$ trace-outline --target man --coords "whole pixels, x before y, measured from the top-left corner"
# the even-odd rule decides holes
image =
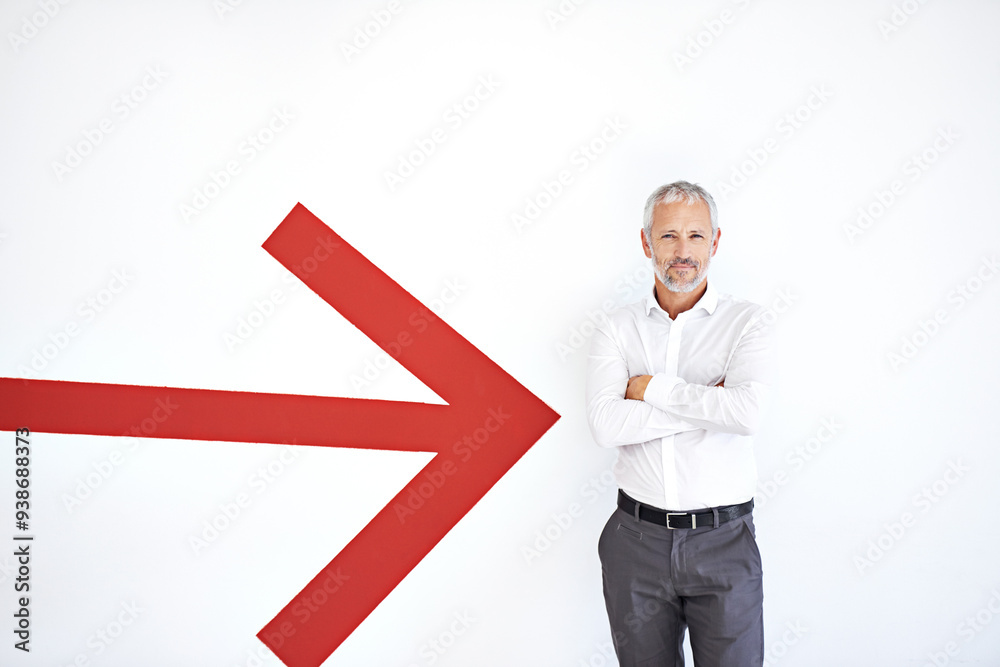
[[[641,247],[654,266],[655,287],[645,299],[612,313],[592,336],[586,393],[589,426],[597,444],[618,449],[615,471],[620,488],[617,507],[599,539],[606,604],[618,658],[622,666],[682,666],[684,632],[689,628],[696,667],[760,667],[763,659],[762,572],[752,516],[756,474],[751,435],[756,431],[766,387],[768,341],[763,307],[719,293],[706,277],[721,236],[714,199],[702,187],[681,180],[657,189],[646,202]]]

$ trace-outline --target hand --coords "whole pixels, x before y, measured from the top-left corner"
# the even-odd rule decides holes
[[[645,390],[652,376],[648,375],[632,376],[628,381],[625,398],[633,400],[643,400]]]

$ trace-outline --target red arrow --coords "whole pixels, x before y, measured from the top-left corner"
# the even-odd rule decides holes
[[[296,595],[257,635],[288,667],[308,667],[322,664],[417,564],[555,422],[558,415],[298,203],[263,245],[264,249],[449,404],[445,405],[277,394],[0,378],[1,430],[14,430],[25,425],[37,432],[119,435],[226,441],[282,443],[292,440],[307,445],[435,452],[436,456],[390,501],[348,545]],[[158,407],[165,418],[150,419]]]

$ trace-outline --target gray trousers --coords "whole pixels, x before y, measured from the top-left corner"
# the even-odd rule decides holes
[[[690,628],[692,652],[696,667],[761,667],[763,658],[762,571],[751,513],[713,528],[675,529],[640,520],[617,508],[606,524],[599,541],[605,599],[616,651],[621,667],[684,667],[683,641],[686,629]]]

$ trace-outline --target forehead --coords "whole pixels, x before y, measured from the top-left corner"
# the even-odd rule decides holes
[[[682,200],[667,204],[663,203],[658,204],[653,208],[652,227],[657,230],[669,228],[686,229],[696,229],[711,230],[711,217],[709,209],[706,203],[700,200],[690,204]]]

